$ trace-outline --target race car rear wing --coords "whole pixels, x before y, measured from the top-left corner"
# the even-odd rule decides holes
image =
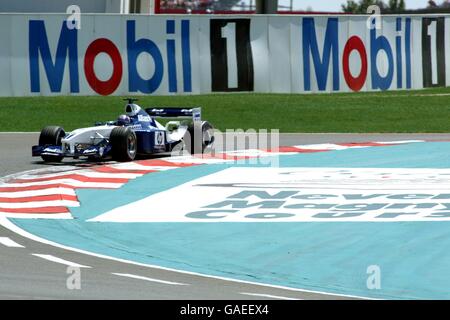
[[[151,116],[159,118],[187,119],[188,118],[193,120],[194,122],[201,121],[201,107],[191,108],[193,109],[174,107],[164,107],[162,108],[146,108],[145,111]]]

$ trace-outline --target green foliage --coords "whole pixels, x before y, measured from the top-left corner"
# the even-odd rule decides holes
[[[389,0],[388,9],[393,12],[397,12],[404,11],[405,9],[405,4],[404,0]]]
[[[347,2],[341,5],[342,9],[345,13],[362,14],[368,14],[367,10],[369,6],[373,5],[377,5],[381,11],[388,10],[386,11],[397,12],[405,10],[405,4],[404,0],[389,0],[388,5],[387,5],[381,0],[359,0],[359,2],[352,0],[347,0]]]

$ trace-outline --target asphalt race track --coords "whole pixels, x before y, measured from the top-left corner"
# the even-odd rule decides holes
[[[19,172],[29,170],[42,168],[44,165],[40,159],[31,157],[31,146],[37,143],[39,135],[38,133],[0,133],[0,150],[2,150],[0,157],[0,177],[2,177]],[[280,134],[280,146],[287,146],[300,144],[331,143],[361,142],[368,141],[384,141],[407,140],[413,140],[420,139],[436,141],[446,141],[450,140],[450,134],[344,134],[329,134],[326,133],[322,134]]]
[[[152,267],[94,256],[36,241],[0,226],[0,299],[201,299],[349,299],[352,295],[329,294],[311,290],[291,289],[286,286],[252,284],[253,281],[233,280],[229,277],[203,276],[194,272],[179,272],[162,268]],[[30,154],[31,146],[37,142],[38,133],[1,133],[0,138],[0,177],[10,176],[24,171],[46,167],[39,159],[33,159]],[[450,134],[281,134],[280,145],[285,146],[327,143],[339,143],[377,141],[426,140],[431,141],[450,141]],[[69,276],[67,269],[68,265],[81,265],[81,289],[68,290],[66,283]],[[2,224],[15,228],[5,218]]]

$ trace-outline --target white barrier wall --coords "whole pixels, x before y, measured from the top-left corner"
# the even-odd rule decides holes
[[[201,15],[171,16],[109,15],[82,14],[78,30],[66,15],[55,14],[37,15],[1,14],[0,20],[0,96],[67,95],[88,95],[193,94],[217,92],[243,91],[287,93],[369,91],[404,89],[417,89],[434,86],[450,85],[450,43],[449,16],[383,16],[378,27],[375,20],[362,16],[209,16]]]

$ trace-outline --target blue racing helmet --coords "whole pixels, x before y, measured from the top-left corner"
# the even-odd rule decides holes
[[[117,120],[117,125],[129,125],[131,122],[131,120],[129,116],[124,114],[123,114],[119,116]]]

